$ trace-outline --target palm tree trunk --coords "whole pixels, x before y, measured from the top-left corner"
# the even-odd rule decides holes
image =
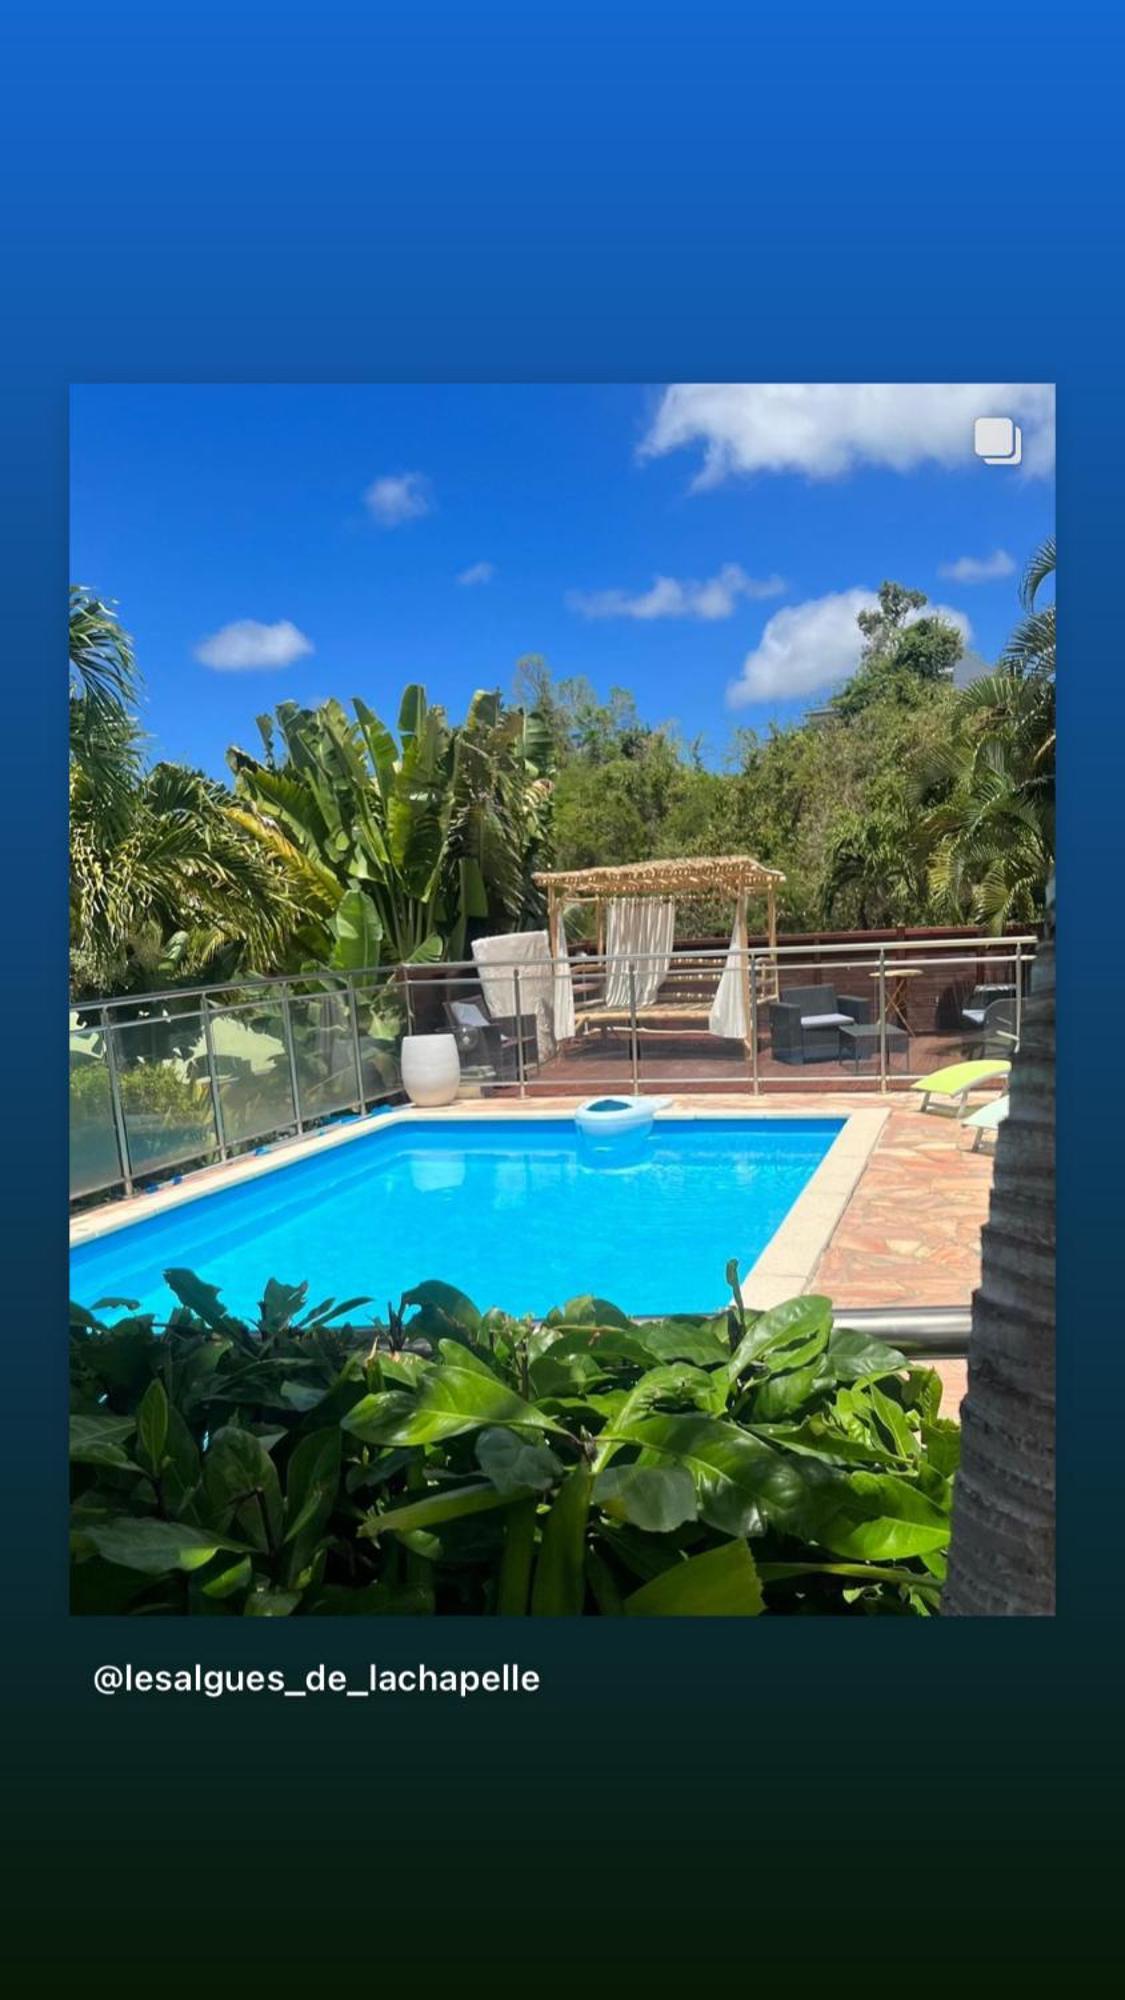
[[[1055,1608],[1055,1419],[1054,892],[1049,886],[1046,936],[1034,965],[1030,996],[1024,1008],[1020,1049],[1012,1065],[1010,1118],[999,1129],[990,1213],[983,1237],[982,1282],[974,1295],[968,1393],[963,1411],[963,1452],[955,1493],[949,1574],[941,1605],[944,1615],[1051,1615]]]

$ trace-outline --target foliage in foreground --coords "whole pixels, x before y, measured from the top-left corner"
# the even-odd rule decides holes
[[[71,1406],[73,1609],[82,1613],[249,1615],[443,1613],[574,1615],[926,1614],[935,1610],[944,1569],[959,1429],[939,1416],[939,1378],[867,1335],[835,1326],[828,1300],[806,1296],[758,1316],[735,1302],[725,1313],[638,1323],[599,1298],[578,1297],[540,1323],[477,1310],[459,1291],[435,1281],[418,1286],[382,1324],[333,1326],[366,1301],[307,1307],[307,1288],[268,1283],[255,1326],[227,1315],[217,1291],[186,1270],[165,1274],[181,1304],[166,1325],[133,1315],[109,1324],[72,1307]]]

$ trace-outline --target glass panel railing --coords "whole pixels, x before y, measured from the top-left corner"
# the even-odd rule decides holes
[[[407,1001],[404,980],[395,968],[384,975],[358,975],[355,981],[356,1018],[364,1103],[370,1105],[395,1097],[401,1090],[401,1045],[407,1018]]]
[[[104,1033],[77,1013],[72,1019],[70,1037],[69,1116],[70,1152],[69,1195],[74,1199],[111,1188],[126,1178],[119,1153]]]
[[[738,955],[727,945],[679,951],[660,962],[617,962],[576,941],[563,967],[497,957],[485,964],[393,966],[348,980],[326,972],[74,1007],[70,1035],[71,1194],[78,1200],[200,1162],[402,1095],[402,1046],[405,1035],[454,1034],[460,1065],[460,1096],[498,1099],[721,1092],[741,1095],[908,1089],[914,1080],[963,1059],[1007,1060],[1016,1046],[1034,960],[1033,939],[952,938],[863,943],[836,952],[831,942]]]
[[[242,1145],[290,1130],[297,1123],[289,1049],[286,1044],[284,1007],[273,997],[259,1004],[209,1010],[207,1022],[219,1097],[224,1140],[229,1147]]]
[[[212,1158],[218,1147],[200,1014],[182,1013],[120,1023],[110,1028],[131,1170],[135,1179],[194,1161]]]
[[[477,975],[445,968],[411,978],[411,1033],[416,1036],[452,1034],[456,1046],[460,1071],[460,1094],[467,1097],[496,1095],[504,1085],[518,1085],[521,1062],[535,1061],[534,1021],[517,1019],[512,978],[499,974],[490,974],[487,995]]]
[[[881,1074],[880,995],[877,959],[866,955],[853,960],[810,954],[808,958],[789,958],[782,954],[758,1008],[758,1075],[763,1088],[806,1091],[877,1082]]]
[[[909,1043],[905,1067],[911,1076],[920,1077],[962,1060],[1009,1060],[1017,1043],[1021,1005],[1018,992],[1025,993],[1031,960],[1023,948],[1018,953],[1001,945],[967,952],[934,953],[926,960],[923,972],[911,983],[908,1006],[904,1010]],[[897,974],[888,970],[888,1009]]]
[[[357,1065],[357,1042],[348,995],[342,989],[323,987],[314,993],[291,989],[288,1001],[288,1015],[301,1119],[306,1124],[360,1108],[364,1095]]]
[[[560,986],[555,1007],[555,1055],[540,1071],[542,1093],[582,1098],[605,1094],[629,1094],[640,1087],[633,1023],[632,988],[627,967],[610,956],[576,950],[568,958],[569,994]],[[563,1020],[561,1010],[565,1009],[570,1018]]]
[[[738,955],[727,952],[694,952],[673,958],[669,964],[639,961],[631,974],[636,997],[636,1044],[639,1087],[642,1092],[743,1091],[750,1085],[752,1073],[750,1031],[753,1016],[749,983],[751,962],[747,954]]]

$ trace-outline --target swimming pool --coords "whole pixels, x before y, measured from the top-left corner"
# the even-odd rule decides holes
[[[161,1273],[185,1265],[218,1287],[231,1310],[252,1315],[267,1278],[310,1282],[310,1298],[369,1296],[378,1312],[424,1278],[440,1278],[459,1287],[479,1305],[538,1315],[578,1292],[593,1292],[638,1315],[717,1308],[724,1296],[724,1265],[735,1256],[744,1276],[796,1201],[846,1122],[840,1118],[663,1118],[641,1139],[600,1150],[584,1141],[570,1119],[430,1120],[408,1116],[354,1140],[76,1246],[71,1253],[71,1295],[87,1307],[104,1297],[137,1299],[143,1310],[165,1315],[175,1303]]]

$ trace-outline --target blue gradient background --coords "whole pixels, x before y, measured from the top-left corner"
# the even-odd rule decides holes
[[[1122,476],[1119,94],[1122,18],[1107,6],[735,7],[317,6],[60,6],[10,12],[3,94],[6,310],[3,321],[4,823],[19,1058],[5,1073],[5,1595],[13,1612],[3,1658],[14,1807],[0,1876],[20,1918],[10,1955],[20,1965],[232,1968],[483,1965],[752,1970],[767,1960],[958,1966],[1095,1965],[1115,1952],[1112,1860],[1120,1791],[1120,1065],[1070,1025],[1090,984],[1122,991],[1120,911]],[[376,1635],[333,1627],[67,1623],[64,1607],[65,1102],[59,1039],[65,1003],[65,778],[66,390],[69,380],[425,379],[1058,379],[1061,674],[1060,967],[1060,1618],[1040,1626],[788,1623],[633,1630],[619,1620],[520,1632],[517,1651],[546,1681],[534,1708],[97,1701],[88,1684],[96,1661],[343,1664],[374,1651]],[[381,1659],[492,1661],[497,1633],[405,1622],[376,1634]]]

